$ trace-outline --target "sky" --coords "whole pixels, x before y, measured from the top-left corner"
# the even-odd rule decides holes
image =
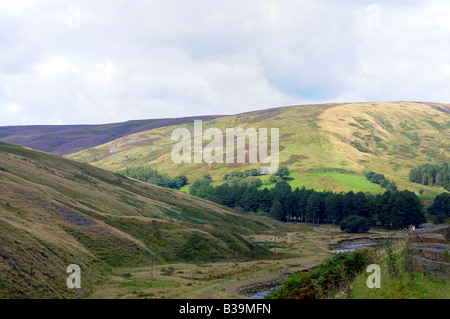
[[[189,0],[153,0],[21,1],[0,0],[0,125],[75,124],[97,124],[143,119],[219,114],[232,114],[280,106],[337,102],[417,101],[449,103],[450,97],[450,1],[422,0],[395,1],[332,0],[249,0],[243,1]]]

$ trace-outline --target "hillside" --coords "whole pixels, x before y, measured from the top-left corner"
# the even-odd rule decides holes
[[[267,218],[240,215],[212,203],[178,192],[133,180],[112,172],[50,154],[15,145],[0,142],[0,298],[48,298],[71,297],[73,293],[66,288],[66,269],[69,264],[77,264],[81,267],[84,296],[89,295],[91,289],[112,273],[116,267],[136,267],[149,265],[152,254],[158,264],[174,262],[198,262],[222,260],[231,254],[241,259],[264,258],[270,255],[269,251],[244,238],[272,229],[274,222]]]
[[[189,117],[184,118],[139,120],[108,124],[98,125],[44,125],[22,126],[8,126],[0,127],[0,141],[16,144],[51,153],[61,155],[73,153],[82,150],[100,145],[124,136],[160,127],[171,125],[177,125],[192,122],[193,118]],[[207,120],[216,118],[219,116],[202,116],[198,118]]]
[[[292,106],[244,113],[203,122],[203,131],[211,127],[218,128],[224,132],[226,128],[279,128],[280,140],[280,164],[288,167],[291,172],[290,186],[341,191],[357,191],[382,192],[381,187],[366,180],[364,173],[370,171],[384,174],[387,178],[396,182],[399,189],[424,190],[423,197],[427,198],[442,192],[442,188],[425,186],[413,183],[408,180],[409,169],[423,163],[441,163],[449,160],[449,152],[450,106],[446,104],[406,102],[384,102],[382,103],[352,103]],[[225,163],[175,164],[171,159],[171,149],[176,143],[170,139],[172,130],[178,127],[189,128],[192,134],[193,122],[185,124],[158,128],[130,135],[93,148],[69,155],[70,158],[110,170],[115,171],[128,167],[149,166],[171,176],[185,174],[191,182],[200,178],[203,173],[209,173],[216,183],[222,182],[222,177],[227,173],[253,168],[259,169],[260,163],[229,164]],[[268,175],[262,178],[268,188]],[[211,141],[203,141],[204,146]]]

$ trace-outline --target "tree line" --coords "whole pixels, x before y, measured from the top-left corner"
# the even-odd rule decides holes
[[[173,178],[168,176],[169,175],[159,173],[158,171],[147,166],[148,167],[133,167],[131,168],[127,167],[126,169],[117,171],[117,173],[137,179],[148,183],[164,187],[175,189],[179,189],[187,184],[188,180],[186,176],[182,175]]]
[[[438,164],[433,164],[427,163],[418,166],[412,169],[409,173],[409,177],[410,181],[421,184],[429,186],[441,186],[445,189],[450,191],[450,163]]]
[[[397,187],[395,182],[391,181],[388,179],[382,174],[371,171],[370,173],[365,174],[366,178],[367,179],[373,183],[378,184],[383,188],[387,189],[385,190],[393,191],[397,190]]]
[[[336,193],[329,191],[318,191],[304,187],[294,189],[285,181],[278,181],[271,190],[266,188],[258,189],[258,187],[224,183],[218,186],[213,186],[210,174],[204,174],[202,179],[194,182],[189,189],[191,194],[243,212],[263,212],[275,219],[287,222],[299,222],[319,224],[324,223],[340,224],[345,218],[356,215],[365,218],[369,226],[377,226],[396,229],[413,225],[417,226],[426,221],[422,209],[422,205],[418,197],[412,192],[407,190],[399,191],[386,191],[382,194],[373,194],[353,191]]]

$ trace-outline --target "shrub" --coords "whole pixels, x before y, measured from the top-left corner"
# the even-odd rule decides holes
[[[442,193],[435,198],[432,204],[428,209],[428,212],[433,215],[445,215],[446,217],[450,217],[450,194],[448,193]]]
[[[389,273],[393,276],[397,276],[398,275],[397,262],[397,258],[394,251],[392,239],[387,239],[383,241],[383,245],[387,254],[387,260]]]
[[[366,218],[360,216],[354,215],[348,217],[341,221],[340,225],[340,229],[348,233],[359,233],[366,232],[369,230],[368,221]]]

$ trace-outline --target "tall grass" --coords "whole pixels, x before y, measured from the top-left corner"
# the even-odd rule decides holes
[[[401,242],[392,244],[392,252],[386,252],[378,257],[376,263],[380,266],[381,272],[381,288],[368,288],[366,284],[367,278],[370,274],[365,272],[359,274],[351,284],[353,288],[351,290],[350,297],[356,299],[450,299],[450,282],[449,278],[441,278],[431,274],[412,270],[411,265],[411,253],[409,249],[409,244],[406,240]],[[393,268],[395,268],[395,272],[392,272]]]

